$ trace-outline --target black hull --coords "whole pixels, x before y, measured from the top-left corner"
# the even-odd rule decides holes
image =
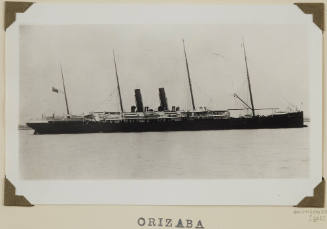
[[[294,112],[291,113],[267,116],[258,116],[251,118],[239,118],[217,119],[195,119],[185,118],[181,120],[166,120],[150,119],[143,122],[127,120],[120,121],[116,123],[107,121],[94,121],[72,120],[59,120],[44,122],[39,122],[27,123],[27,125],[35,130],[35,134],[52,134],[87,133],[93,133],[130,132],[147,132],[151,131],[155,132],[162,131],[188,131],[211,130],[245,129],[283,128],[299,128],[304,127],[303,120],[303,112]]]

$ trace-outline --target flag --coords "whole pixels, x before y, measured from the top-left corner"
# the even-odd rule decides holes
[[[53,87],[52,88],[52,92],[59,93],[59,90],[57,88]]]

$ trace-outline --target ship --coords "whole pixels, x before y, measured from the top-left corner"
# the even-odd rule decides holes
[[[219,130],[242,129],[263,129],[286,128],[300,128],[305,127],[303,117],[303,111],[299,110],[285,112],[281,112],[273,108],[255,108],[253,98],[247,58],[244,40],[242,44],[246,71],[246,77],[250,101],[250,105],[238,95],[234,92],[234,97],[242,103],[245,108],[239,109],[213,110],[203,107],[196,108],[194,100],[192,85],[187,54],[184,41],[182,39],[186,68],[187,78],[192,105],[192,110],[183,110],[176,106],[169,107],[167,97],[164,88],[159,88],[159,98],[160,104],[156,110],[143,105],[142,95],[140,89],[135,89],[135,105],[131,106],[130,111],[125,111],[124,109],[115,54],[113,49],[113,57],[117,90],[119,99],[120,111],[112,112],[91,112],[87,114],[79,115],[72,115],[69,110],[63,71],[61,67],[61,76],[66,107],[66,114],[60,117],[52,116],[44,117],[39,121],[30,121],[25,124],[34,130],[34,134],[66,134],[89,133],[135,132],[184,131]],[[250,114],[243,115],[236,117],[231,116],[231,110],[248,110]],[[273,109],[272,113],[268,115],[258,115],[256,112],[264,109]]]

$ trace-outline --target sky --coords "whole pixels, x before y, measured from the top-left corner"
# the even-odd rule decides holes
[[[283,110],[296,106],[304,111],[305,116],[309,118],[308,53],[308,41],[306,28],[300,25],[150,25],[21,25],[20,30],[20,123],[41,118],[42,115],[62,114],[66,112],[64,97],[62,93],[55,93],[50,89],[54,87],[63,90],[60,69],[62,67],[65,80],[69,107],[72,114],[80,114],[95,111],[120,111],[113,57],[113,50],[115,51],[124,109],[129,112],[131,106],[135,104],[134,89],[141,88],[144,105],[156,109],[159,105],[158,87],[165,87],[169,107],[178,106],[185,110],[192,108],[184,56],[182,39],[185,40],[186,49],[193,88],[195,107],[205,106],[210,109],[243,108],[242,104],[232,96],[235,92],[249,104],[249,95],[243,50],[241,44],[244,39],[246,49],[254,103],[255,108],[266,108],[277,107]]]

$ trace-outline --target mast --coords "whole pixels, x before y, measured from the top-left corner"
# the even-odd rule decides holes
[[[246,52],[245,48],[244,39],[242,44],[243,44],[244,57],[246,66],[247,77],[248,83],[248,85],[249,91],[251,104],[252,114],[254,118],[255,115],[255,110],[253,102],[253,98],[252,94],[251,85],[249,74],[247,60]]]
[[[65,85],[63,73],[62,66],[60,65],[62,79],[64,92],[66,106],[67,114],[69,115],[70,114],[69,109],[67,97]]]
[[[113,54],[114,60],[115,70],[117,85],[118,92],[119,96],[120,104],[121,111],[122,113],[124,112],[123,107],[122,99],[121,94],[119,80],[118,76],[117,67],[115,56],[114,50],[113,49]]]
[[[194,98],[193,96],[192,85],[190,75],[188,61],[185,48],[184,39],[182,40],[183,42],[184,51],[185,61],[186,63],[187,73],[189,85],[191,97],[193,110],[195,110]]]

